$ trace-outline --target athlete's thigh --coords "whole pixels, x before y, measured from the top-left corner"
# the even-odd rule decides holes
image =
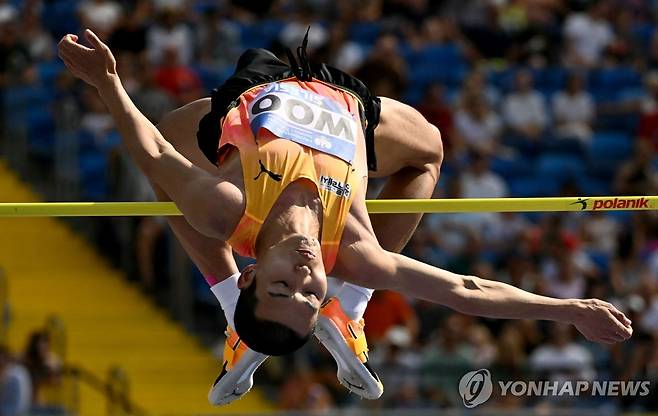
[[[377,161],[377,172],[369,172],[369,177],[380,177],[389,176],[406,167],[411,167],[422,169],[429,164],[440,164],[443,156],[441,137],[437,128],[426,120],[419,112],[412,107],[395,100],[380,96],[381,102],[380,122],[375,130],[375,149]]]
[[[208,160],[199,148],[197,140],[197,133],[200,121],[210,110],[211,106],[211,102],[210,98],[203,98],[190,103],[165,115],[157,127],[161,132],[166,140],[170,142],[176,150],[193,163],[199,167],[207,170],[211,172],[216,172],[217,168]]]

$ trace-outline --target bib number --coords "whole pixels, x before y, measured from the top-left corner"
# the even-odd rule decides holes
[[[356,143],[358,124],[350,113],[329,97],[325,97],[316,93],[286,84],[272,83],[263,89],[248,106],[250,125],[254,136],[263,127],[277,136],[337,157],[352,164],[356,148]]]

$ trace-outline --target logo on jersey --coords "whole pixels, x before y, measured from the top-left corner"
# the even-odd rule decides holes
[[[248,107],[251,129],[255,135],[261,128],[265,128],[277,136],[340,158],[350,164],[353,160],[356,148],[357,124],[352,114],[331,98],[287,84],[273,83],[265,87],[254,99]]]
[[[349,198],[351,191],[350,185],[337,180],[327,176],[321,175],[319,183],[320,188],[327,190],[335,194],[340,197]]]
[[[254,180],[258,180],[261,175],[261,174],[266,173],[269,177],[275,181],[279,182],[283,179],[281,174],[277,174],[267,169],[260,159],[259,162],[260,171],[256,177],[254,177]]]

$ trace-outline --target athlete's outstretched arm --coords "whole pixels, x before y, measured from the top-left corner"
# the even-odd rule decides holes
[[[94,33],[88,30],[84,34],[94,48],[88,48],[77,43],[77,35],[67,35],[59,42],[59,54],[70,71],[76,76],[96,88],[115,120],[117,127],[130,154],[148,178],[162,188],[173,200],[193,227],[207,236],[224,240],[234,224],[233,218],[225,218],[239,210],[239,192],[233,185],[197,167],[175,150],[173,146],[165,140],[157,129],[135,106],[124,89],[116,71],[116,62],[109,48],[99,40]],[[232,210],[234,204],[236,209]]]
[[[367,239],[353,243],[347,250],[342,251],[340,276],[353,283],[376,289],[389,289],[417,298],[444,305],[462,313],[493,318],[528,319],[551,320],[572,323],[590,341],[609,343],[619,342],[628,339],[632,333],[631,321],[611,304],[595,299],[555,299],[530,293],[507,284],[471,276],[461,275],[437,268],[398,254],[385,251],[377,243]]]

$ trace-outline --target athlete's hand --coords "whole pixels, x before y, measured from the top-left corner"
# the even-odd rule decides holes
[[[58,45],[58,54],[72,74],[89,84],[99,89],[112,82],[117,76],[115,59],[110,50],[90,29],[85,30],[85,37],[93,48],[89,48],[77,43],[78,36],[69,34],[64,36]]]
[[[620,311],[611,304],[597,299],[587,299],[585,300],[577,300],[571,318],[571,323],[584,335],[587,340],[600,343],[611,344],[627,340],[632,335],[633,331],[630,320]]]

